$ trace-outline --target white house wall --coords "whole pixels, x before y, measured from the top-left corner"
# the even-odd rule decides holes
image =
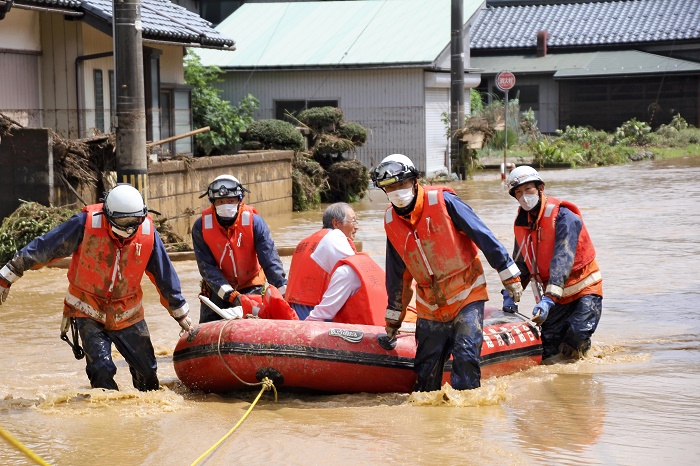
[[[282,71],[228,72],[225,80],[221,85],[224,99],[236,104],[249,93],[260,99],[260,108],[254,115],[256,119],[274,118],[274,100],[337,100],[345,116],[345,120],[358,123],[370,130],[366,145],[358,149],[355,155],[367,168],[375,165],[387,155],[394,153],[402,153],[414,159],[419,170],[425,171],[425,124],[423,78],[423,69],[370,69],[362,70],[306,71]]]
[[[42,97],[43,119],[42,126],[53,129],[65,137],[74,138],[78,137],[78,121],[76,109],[77,104],[75,80],[76,76],[74,63],[77,56],[81,55],[81,23],[76,21],[65,21],[63,15],[58,14],[40,13],[42,35],[41,39],[42,49],[41,63],[42,85]]]
[[[40,116],[36,110],[40,107],[41,102],[39,81],[40,75],[39,65],[41,53],[41,39],[38,13],[24,10],[14,9],[11,17],[6,17],[0,24],[0,89],[0,111],[21,124],[27,126],[34,126],[40,123]]]
[[[17,8],[13,8],[10,13],[0,23],[0,49],[32,51],[41,51],[41,46],[39,13],[31,11],[24,10]]]

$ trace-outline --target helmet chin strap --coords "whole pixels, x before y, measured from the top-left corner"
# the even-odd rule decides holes
[[[127,239],[133,236],[136,231],[136,230],[130,234],[127,232],[116,227],[112,226],[111,225],[111,229],[115,236],[116,236],[120,239]]]

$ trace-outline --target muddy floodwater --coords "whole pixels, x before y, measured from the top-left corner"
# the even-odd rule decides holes
[[[604,278],[603,316],[588,357],[578,363],[541,366],[514,375],[483,381],[481,389],[468,392],[443,391],[415,396],[404,394],[317,395],[280,393],[277,403],[268,391],[238,429],[202,463],[210,465],[486,464],[595,464],[618,465],[655,464],[700,464],[700,272],[700,156],[614,167],[567,170],[541,170],[549,194],[575,202],[581,210],[594,243]],[[120,392],[90,389],[83,362],[75,360],[69,347],[59,339],[62,304],[67,285],[65,269],[30,271],[13,286],[7,302],[0,309],[0,426],[49,463],[60,465],[189,465],[240,421],[258,391],[224,396],[194,392],[179,384],[171,360],[180,329],[159,304],[154,287],[145,279],[146,318],[157,353],[162,390],[143,394],[133,389],[127,365],[115,350]],[[513,242],[512,223],[518,204],[506,194],[496,172],[482,172],[471,181],[451,184],[511,251]],[[354,205],[360,225],[356,240],[383,267],[385,240],[381,218],[388,202],[381,191],[373,190],[369,198]],[[290,246],[320,227],[322,210],[267,217],[277,245]],[[198,271],[194,261],[175,263],[187,297],[198,319]],[[32,464],[19,450],[0,438],[0,465]],[[500,306],[500,285],[496,272],[486,266],[491,304]],[[535,301],[527,294],[519,309],[529,314]],[[286,271],[290,259],[283,258]]]

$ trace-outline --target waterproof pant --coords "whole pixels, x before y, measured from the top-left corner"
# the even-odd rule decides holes
[[[222,320],[222,317],[214,311],[209,308],[206,304],[202,303],[201,302],[199,322],[200,324],[213,321]],[[221,309],[226,309],[234,306],[229,302],[224,300],[217,295],[210,292],[208,298]],[[256,294],[260,295],[262,291],[262,286],[253,286],[238,291],[242,294]]]
[[[563,351],[569,356],[576,355],[584,355],[590,348],[592,335],[596,329],[602,315],[602,296],[591,294],[582,297],[568,304],[557,304],[550,309],[547,319],[542,325],[543,360],[555,356]]]
[[[306,320],[311,312],[314,308],[314,306],[307,305],[295,303],[290,303],[290,305],[294,310],[299,318],[299,320]]]
[[[105,330],[104,325],[89,318],[76,318],[75,323],[80,334],[86,359],[86,372],[93,388],[102,388],[114,390],[119,389],[114,379],[117,370],[111,356],[111,344],[113,343],[129,365],[134,387],[140,391],[159,390],[159,382],[157,376],[157,363],[146,322],[143,320],[129,327],[119,330]]]
[[[451,354],[453,359],[450,383],[454,389],[462,390],[478,388],[480,384],[481,373],[480,368],[480,357],[483,340],[483,329],[484,301],[475,301],[463,307],[453,321],[447,322],[439,322],[418,318],[416,324],[416,336],[417,346],[414,369],[417,374],[417,380],[414,387],[414,391],[432,391],[441,389],[444,366]]]

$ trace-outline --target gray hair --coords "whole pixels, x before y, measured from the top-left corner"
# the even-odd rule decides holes
[[[324,212],[323,217],[323,228],[327,228],[334,229],[332,222],[335,219],[344,224],[347,213],[352,209],[350,205],[343,202],[340,202],[329,205]]]

